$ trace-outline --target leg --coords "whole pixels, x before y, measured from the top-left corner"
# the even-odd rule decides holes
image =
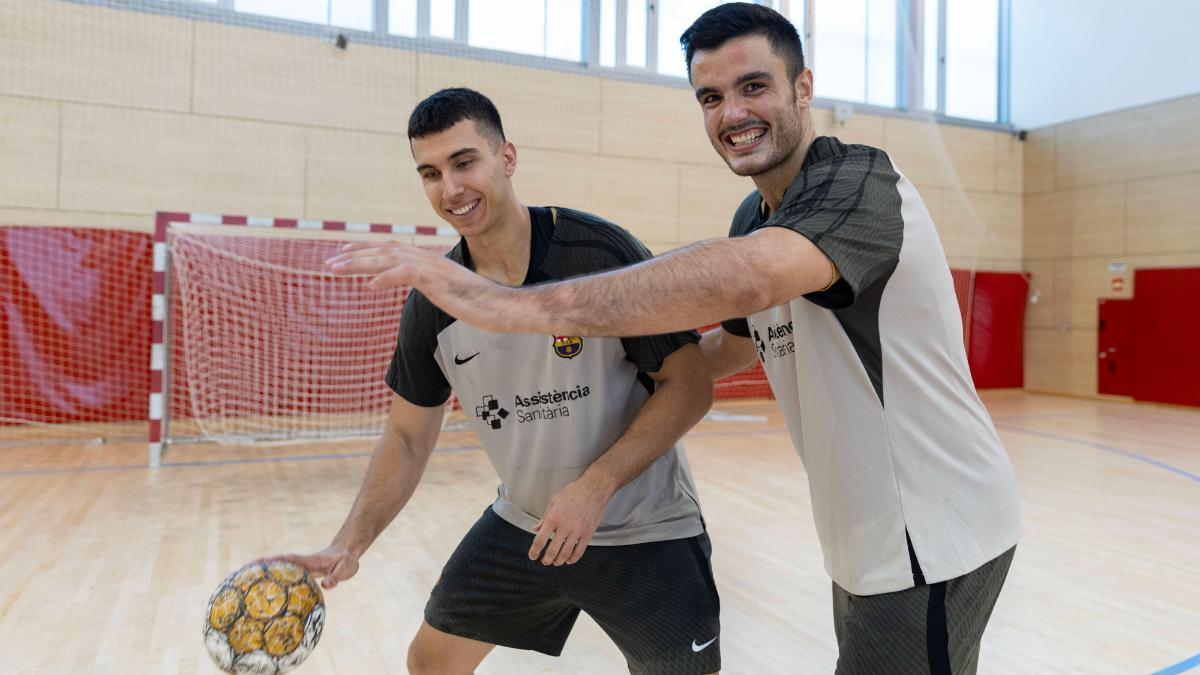
[[[563,598],[558,583],[559,568],[547,567],[529,559],[527,553],[535,537],[499,518],[489,507],[466,535],[446,564],[425,608],[425,625],[418,633],[410,650],[410,662],[439,662],[446,650],[472,667],[495,645],[537,651],[554,656],[559,655],[580,610]],[[454,653],[463,645],[487,646],[483,651],[464,647],[465,654]]]
[[[1015,547],[971,573],[947,582],[946,612],[947,616],[949,649],[955,673],[976,673],[982,638],[1006,578],[1015,552]]]
[[[1005,578],[1013,554],[1012,549],[976,570],[955,579],[896,592],[869,596],[859,596],[848,593],[834,584],[835,631],[838,635],[839,657],[836,671],[837,675],[852,675],[883,672],[899,675],[944,675],[975,672],[981,638]]]
[[[577,564],[561,568],[567,596],[600,625],[626,657],[630,672],[639,675],[701,675],[718,672],[721,666],[719,600],[709,561],[711,550],[706,534],[691,538],[630,545],[590,547]]]
[[[468,675],[472,673],[495,645],[449,634],[440,631],[423,622],[418,632],[409,647],[407,663],[410,675]]]

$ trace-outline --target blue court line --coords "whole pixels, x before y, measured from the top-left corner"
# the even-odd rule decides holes
[[[1152,675],[1176,675],[1200,666],[1200,654],[1197,654],[1190,658],[1159,671],[1154,672]]]
[[[999,428],[1081,445],[1105,451],[1148,464],[1200,483],[1200,476],[1150,457],[1119,448],[1077,438],[1027,428],[1019,426],[1002,423],[995,425]]]
[[[158,467],[164,469],[251,464],[274,463],[297,461],[311,461],[370,457],[373,451],[359,451],[359,452],[304,455],[285,455],[270,457],[218,460],[201,460],[174,462],[164,462]],[[90,467],[69,467],[0,471],[0,478],[32,475],[77,474],[143,470],[152,468],[145,464],[127,464]],[[776,428],[766,429],[693,432],[687,436],[715,436],[778,433]],[[482,446],[475,445],[465,446],[446,446],[435,448],[435,452],[448,452],[482,450]]]

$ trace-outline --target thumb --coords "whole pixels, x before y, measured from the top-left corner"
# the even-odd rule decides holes
[[[335,562],[327,575],[326,574],[321,583],[322,587],[326,589],[333,589],[341,582],[353,576],[357,570],[357,562],[347,557],[342,557]]]

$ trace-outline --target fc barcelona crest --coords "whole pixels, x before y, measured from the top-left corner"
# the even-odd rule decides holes
[[[554,336],[554,351],[560,357],[568,359],[573,358],[581,353],[583,346],[583,341],[581,337],[567,336]]]

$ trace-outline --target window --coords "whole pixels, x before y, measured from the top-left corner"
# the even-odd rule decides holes
[[[970,120],[1006,123],[1009,81],[1008,60],[1011,0],[755,0],[786,14],[802,38],[807,64],[814,69],[816,97],[878,106],[912,108]],[[374,9],[381,0],[160,0],[173,6],[204,5],[212,11],[245,13],[339,28],[426,40],[435,38],[473,47],[581,63],[633,73],[684,78],[687,72],[678,37],[701,14],[729,0],[387,0],[386,26],[379,26]]]
[[[814,0],[814,38],[813,68],[816,74],[814,87],[816,96],[890,107],[896,106],[897,70],[897,15],[896,0]]]
[[[945,115],[995,122],[998,116],[999,38],[999,11],[998,0],[942,0],[947,3],[945,22],[946,37],[945,92]]]
[[[599,41],[600,45],[599,64],[605,67],[616,67],[617,0],[601,0],[600,14]]]
[[[722,3],[717,0],[658,0],[657,58],[657,73],[686,78],[687,72],[679,41],[680,35],[704,12]]]
[[[578,61],[582,60],[582,31],[584,4],[581,0],[546,0],[546,10],[545,56],[565,60]]]
[[[506,0],[504,4],[496,2],[474,2],[469,5],[468,20],[468,45],[539,56],[579,61],[581,57],[581,40],[582,0]],[[511,17],[520,17],[515,22]]]
[[[373,0],[235,0],[234,5],[235,11],[332,26],[368,31],[372,30],[374,17]]]
[[[389,0],[388,13],[388,32],[392,34],[413,37],[417,36],[417,0]]]
[[[807,51],[808,46],[807,25],[808,0],[791,0],[787,9],[787,17],[793,24],[796,28],[802,41],[805,52],[806,65],[811,65],[809,55]]]
[[[922,106],[925,110],[938,111],[938,81],[940,69],[939,27],[940,0],[926,0],[923,9],[923,35]]]
[[[429,36],[447,39],[454,39],[456,35],[456,0],[430,0],[430,15]]]
[[[626,19],[625,64],[628,66],[646,68],[648,8],[646,0],[624,0],[626,4]]]

